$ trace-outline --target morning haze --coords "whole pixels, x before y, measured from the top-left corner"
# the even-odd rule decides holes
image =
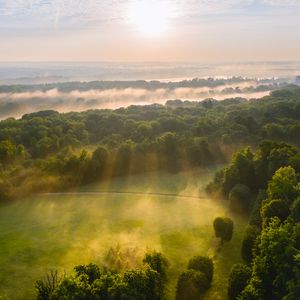
[[[300,1],[294,0],[0,0],[0,300],[300,300],[300,133]]]
[[[199,61],[206,62],[280,60],[299,60],[300,42],[298,38],[300,5],[298,1],[281,0],[277,1],[267,0],[181,1],[151,1],[141,0],[111,1],[107,0],[101,1],[82,0],[70,1],[59,0],[43,1],[16,1],[0,0],[0,39],[5,42],[1,43],[0,56],[1,61]]]

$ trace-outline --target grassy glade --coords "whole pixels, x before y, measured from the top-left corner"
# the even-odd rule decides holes
[[[166,288],[168,299],[174,299],[178,275],[187,268],[189,259],[196,255],[214,257],[214,277],[211,287],[205,296],[209,299],[224,299],[226,295],[227,275],[232,265],[240,260],[239,250],[243,231],[246,221],[239,216],[232,216],[236,225],[232,241],[224,245],[221,252],[216,252],[220,242],[215,239],[212,223],[214,218],[227,213],[227,207],[224,203],[205,198],[199,198],[199,191],[211,178],[211,173],[190,173],[172,174],[161,172],[142,176],[131,176],[88,186],[79,190],[77,194],[40,195],[7,204],[2,204],[0,212],[0,237],[1,241],[0,258],[2,267],[0,273],[0,291],[13,299],[35,299],[34,285],[36,280],[43,278],[53,267],[62,273],[72,274],[74,266],[93,262],[99,265],[115,266],[117,259],[126,257],[129,268],[139,268],[145,252],[152,249],[162,252],[169,260],[168,276],[169,280]],[[175,180],[180,188],[175,192],[183,197],[175,196],[107,193],[102,195],[103,191],[113,192],[117,191],[136,192],[144,190],[148,193],[155,192],[166,194],[174,192],[173,185]],[[185,198],[184,195],[194,196],[194,198]],[[110,254],[110,264],[107,258]],[[93,194],[86,194],[89,190]]]

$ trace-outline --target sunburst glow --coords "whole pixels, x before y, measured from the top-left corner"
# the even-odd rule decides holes
[[[171,15],[171,11],[170,6],[166,3],[162,1],[149,1],[143,0],[145,1],[137,1],[133,2],[129,10],[129,20],[138,30],[147,35],[155,36],[163,33],[167,29],[168,25]]]

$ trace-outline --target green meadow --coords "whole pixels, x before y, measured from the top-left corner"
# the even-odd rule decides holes
[[[138,265],[145,251],[153,249],[163,252],[170,261],[168,292],[168,299],[174,299],[177,276],[186,268],[188,260],[195,255],[208,255],[214,259],[215,269],[213,285],[204,298],[214,300],[227,299],[227,277],[232,265],[240,261],[240,245],[246,221],[236,216],[230,216],[235,222],[233,240],[219,249],[219,242],[214,236],[212,224],[214,217],[228,215],[226,201],[216,201],[205,197],[203,188],[213,176],[215,170],[204,172],[182,173],[174,175],[161,172],[117,178],[97,184],[86,186],[67,194],[44,194],[1,205],[0,212],[0,295],[13,299],[35,299],[35,280],[42,278],[50,269],[57,269],[61,272],[71,272],[75,265],[93,262],[106,265],[106,258],[110,249],[117,249],[124,256],[128,255],[128,267],[133,267]]]

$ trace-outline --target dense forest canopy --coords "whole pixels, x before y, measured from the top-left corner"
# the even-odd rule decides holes
[[[288,299],[295,300],[300,298],[300,283],[299,278],[300,266],[299,262],[300,248],[299,242],[300,230],[299,224],[300,192],[299,186],[300,158],[299,149],[295,147],[282,142],[263,141],[254,153],[250,148],[243,149],[234,155],[229,165],[217,173],[213,182],[207,186],[208,193],[220,196],[229,200],[229,210],[249,215],[249,224],[245,232],[242,243],[241,252],[245,264],[234,265],[229,276],[228,296],[231,300]]]
[[[20,119],[9,118],[0,122],[0,159],[1,169],[0,194],[2,199],[18,196],[20,187],[19,182],[25,183],[24,178],[32,178],[38,174],[40,181],[45,176],[44,185],[34,181],[27,185],[26,191],[37,189],[53,189],[65,188],[109,176],[113,176],[164,169],[173,172],[188,168],[205,167],[225,163],[233,152],[243,146],[250,145],[255,147],[264,139],[283,141],[299,146],[300,128],[300,88],[295,85],[287,88],[274,91],[271,95],[260,99],[246,100],[242,98],[237,98],[220,101],[209,99],[200,102],[180,101],[182,100],[169,101],[164,105],[134,106],[112,110],[91,110],[79,113],[60,113],[53,111],[43,111],[25,115]],[[12,189],[13,185],[19,188]]]

